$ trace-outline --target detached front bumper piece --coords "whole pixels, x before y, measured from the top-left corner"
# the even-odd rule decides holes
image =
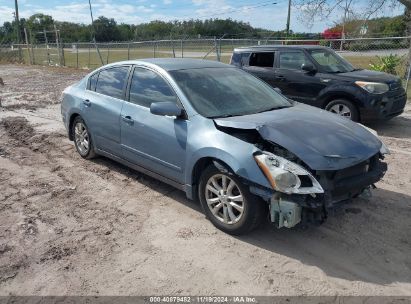
[[[302,207],[298,204],[294,202],[284,199],[279,195],[275,195],[271,198],[270,207],[270,214],[271,222],[277,223],[277,228],[281,228],[283,227],[290,228],[296,225],[301,222]]]

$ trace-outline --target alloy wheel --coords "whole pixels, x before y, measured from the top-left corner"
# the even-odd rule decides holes
[[[205,196],[208,207],[215,218],[224,223],[231,225],[237,223],[242,218],[244,211],[244,198],[238,186],[235,181],[226,175],[222,174],[216,174],[211,176],[207,182],[205,189]]]
[[[81,122],[77,122],[74,129],[74,137],[76,145],[80,154],[84,156],[88,153],[90,145],[89,135],[86,126]]]

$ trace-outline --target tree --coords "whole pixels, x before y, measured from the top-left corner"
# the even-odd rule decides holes
[[[39,13],[31,16],[26,22],[29,29],[34,32],[39,32],[45,30],[51,30],[53,29],[54,21],[52,17],[50,16]]]
[[[95,37],[97,42],[119,41],[119,32],[118,30],[116,21],[112,18],[107,18],[103,16],[101,16],[93,22],[94,29],[95,31]]]
[[[407,10],[411,10],[411,0],[368,0],[367,5],[367,9],[361,13],[355,13],[355,2],[352,0],[296,0],[295,4],[300,10],[304,21],[310,25],[318,18],[322,20],[328,19],[332,13],[341,12],[343,16],[343,20],[342,25],[352,17],[351,19],[359,19],[367,21],[384,7],[392,7],[403,4]]]
[[[304,16],[308,21],[312,23],[316,17],[324,18],[328,18],[330,14],[339,8],[343,7],[347,2],[352,0],[296,0],[298,5],[302,11]],[[411,31],[411,0],[368,0],[368,4],[367,9],[364,13],[362,19],[366,21],[384,7],[402,5],[405,6],[405,16],[407,36],[410,37]],[[411,41],[409,41],[408,61],[408,66],[406,70],[410,69],[411,57]],[[350,2],[349,8],[353,2]],[[344,7],[347,9],[347,6]]]

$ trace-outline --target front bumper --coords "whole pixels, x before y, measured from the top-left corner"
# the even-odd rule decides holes
[[[405,105],[407,100],[407,96],[405,91],[402,87],[398,89],[380,95],[370,94],[367,101],[364,105],[365,106],[360,108],[361,121],[384,120],[390,119],[401,114],[404,110]]]
[[[326,218],[329,210],[353,199],[357,197],[384,176],[387,170],[387,164],[381,161],[378,153],[369,159],[359,164],[341,170],[331,171],[316,171],[315,176],[323,188],[325,193],[313,195],[290,195],[275,193],[270,200],[270,212],[272,222],[277,223],[278,228],[285,227],[291,228],[301,221],[320,223]]]

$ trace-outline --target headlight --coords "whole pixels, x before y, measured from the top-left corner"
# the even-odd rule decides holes
[[[360,123],[357,123],[367,130],[377,138],[381,143],[382,144],[379,152],[383,155],[387,154],[391,154],[388,148],[384,143],[379,137],[377,131],[366,126]]]
[[[388,85],[384,83],[368,82],[360,81],[356,81],[355,84],[359,86],[365,90],[370,93],[377,94],[382,94],[387,92],[388,90],[389,92],[389,87]]]
[[[270,183],[273,189],[282,192],[289,194],[293,193],[300,194],[323,193],[324,191],[318,181],[306,170],[302,167],[284,158],[268,152],[264,152],[261,154],[255,154],[254,157],[258,165]],[[301,178],[304,178],[309,181],[309,185],[302,186]]]

